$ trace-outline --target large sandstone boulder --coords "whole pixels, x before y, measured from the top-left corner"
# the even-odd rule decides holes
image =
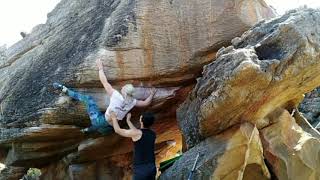
[[[2,124],[6,126],[29,126],[33,123],[39,124],[39,119],[45,119],[44,114],[51,112],[48,108],[54,108],[58,98],[49,91],[52,82],[59,81],[71,86],[84,88],[86,92],[103,92],[98,77],[95,60],[101,57],[106,67],[106,72],[113,85],[121,85],[126,82],[131,82],[140,86],[152,85],[162,87],[186,86],[187,82],[194,80],[204,65],[213,59],[217,50],[224,44],[228,44],[233,37],[240,35],[252,25],[263,18],[272,16],[270,10],[263,1],[257,0],[252,4],[247,1],[230,0],[221,2],[208,0],[199,2],[194,0],[162,1],[122,1],[118,0],[106,1],[62,1],[57,6],[48,16],[47,23],[34,28],[32,32],[22,40],[8,49],[7,54],[8,58],[0,68],[1,81],[0,97],[2,104]],[[55,109],[49,109],[59,114],[67,114]],[[95,96],[102,97],[101,93]]]
[[[216,60],[204,68],[203,75],[198,81],[197,85],[177,113],[180,126],[188,145],[192,147],[206,137],[219,133],[234,125],[246,121],[256,125],[258,129],[264,128],[272,122],[269,117],[273,112],[279,108],[285,108],[290,111],[297,106],[303,97],[303,94],[309,92],[320,85],[320,63],[319,59],[320,55],[319,47],[320,43],[319,33],[320,25],[320,12],[312,9],[298,11],[296,10],[288,13],[281,17],[268,21],[259,23],[241,36],[242,37],[233,39],[233,45],[219,50]]]
[[[158,135],[157,144],[157,153],[158,161],[166,157],[164,149],[170,149],[171,156],[181,149],[182,139],[175,118],[176,108],[186,97],[191,90],[204,65],[212,61],[218,49],[223,45],[228,45],[233,37],[239,36],[258,21],[274,16],[273,11],[261,0],[229,0],[225,1],[213,0],[177,0],[173,1],[127,0],[94,0],[72,1],[62,0],[48,16],[47,22],[36,27],[20,41],[5,51],[0,62],[0,148],[5,149],[5,164],[28,167],[43,167],[44,177],[51,178],[60,171],[59,178],[69,177],[66,173],[72,174],[72,177],[81,177],[83,172],[77,169],[102,169],[108,166],[96,166],[91,164],[97,161],[109,162],[111,158],[120,157],[119,172],[128,169],[132,150],[131,142],[115,135],[104,137],[97,135],[85,137],[78,130],[90,124],[84,106],[65,96],[52,92],[52,83],[58,81],[85,93],[93,95],[101,109],[105,111],[108,100],[99,80],[95,60],[101,58],[105,66],[105,71],[111,83],[117,88],[128,82],[140,87],[135,95],[139,100],[147,97],[150,86],[158,88],[152,105],[148,110],[155,112],[158,120],[154,127]],[[137,121],[140,110],[134,110],[133,119]],[[117,178],[129,176],[123,172]],[[171,148],[170,142],[174,142],[175,147]],[[111,173],[111,177],[118,176]],[[63,162],[57,161],[64,158]]]
[[[306,132],[296,123],[294,118],[287,111],[283,111],[279,116],[277,122],[261,130],[261,137],[264,148],[264,153],[265,157],[271,165],[273,171],[279,179],[302,180],[300,179],[311,180],[320,180],[320,135],[315,136]]]
[[[188,147],[182,158],[161,176],[164,180],[173,177],[184,180],[191,169],[190,159],[194,158],[197,151],[210,150],[204,154],[206,158],[200,159],[194,179],[278,179],[282,180],[297,179],[319,180],[320,166],[319,149],[320,135],[297,110],[298,105],[303,99],[302,95],[313,90],[320,85],[320,39],[319,35],[320,23],[320,10],[304,9],[291,11],[281,17],[259,23],[241,36],[232,40],[233,45],[218,51],[216,60],[205,67],[203,73],[203,77],[199,78],[195,87],[186,100],[179,109],[177,114],[180,127]],[[237,127],[247,126],[248,122],[254,128],[255,146],[247,145],[248,151],[244,154],[240,145],[235,151],[224,147],[231,144],[233,138],[220,138]],[[254,161],[240,161],[245,157],[251,157],[250,153],[254,154]],[[241,168],[246,168],[247,164],[250,174],[246,174]],[[264,171],[264,161],[268,167],[268,171]],[[258,142],[263,142],[260,148]],[[238,139],[237,143],[243,142]],[[238,133],[237,137],[242,137]]]
[[[193,178],[196,179],[243,179],[248,180],[263,179],[298,180],[302,179],[311,180],[319,180],[320,174],[319,164],[320,140],[320,133],[305,125],[307,122],[300,113],[296,111],[291,115],[286,109],[278,109],[269,117],[274,123],[260,130],[251,124],[245,123],[233,127],[219,134],[207,138],[184,153],[183,157],[176,162],[171,168],[161,175],[161,179],[186,179],[192,168],[197,153],[201,153]]]
[[[218,135],[208,138],[189,150],[168,170],[162,175],[160,179],[171,179],[182,180],[187,179],[190,172],[195,161],[197,154],[200,153],[193,179],[214,179],[218,180],[223,179],[257,179],[261,180],[266,179],[270,179],[271,176],[266,165],[265,165],[263,157],[263,148],[259,136],[259,132],[256,127],[248,123],[245,123],[240,126],[234,127]]]

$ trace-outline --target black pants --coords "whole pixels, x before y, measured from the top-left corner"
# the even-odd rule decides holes
[[[133,170],[133,180],[155,180],[156,172],[156,167],[154,163],[147,163],[149,164],[134,165]]]

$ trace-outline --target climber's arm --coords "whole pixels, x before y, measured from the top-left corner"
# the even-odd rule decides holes
[[[98,67],[99,71],[99,76],[100,80],[104,87],[108,95],[111,96],[114,90],[110,83],[109,83],[105,74],[103,70],[103,65],[100,59],[97,59],[96,63]]]
[[[141,130],[135,128],[133,129],[129,128],[131,129],[124,129],[120,128],[119,123],[118,125],[118,121],[114,113],[112,111],[110,114],[110,117],[112,120],[114,131],[118,134],[124,137],[128,137],[133,139],[137,139],[136,138],[141,136],[142,134]]]
[[[156,92],[156,90],[154,87],[152,90],[151,88],[150,94],[147,99],[143,100],[145,101],[138,100],[135,106],[138,107],[145,107],[151,104],[152,100],[153,97]]]
[[[126,121],[130,129],[137,129],[132,123],[130,119],[131,119],[131,113],[128,113],[127,116]]]

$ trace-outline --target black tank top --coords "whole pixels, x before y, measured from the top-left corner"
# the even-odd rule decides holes
[[[136,165],[151,163],[155,163],[155,158],[154,149],[156,136],[154,132],[152,130],[148,129],[141,129],[142,133],[142,136],[138,141],[134,142],[134,159],[133,164]]]

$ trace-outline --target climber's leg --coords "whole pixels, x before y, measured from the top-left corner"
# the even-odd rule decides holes
[[[82,132],[87,133],[97,131],[101,132],[103,134],[107,134],[111,132],[113,132],[113,128],[106,120],[103,113],[102,114],[100,110],[92,96],[82,94],[78,92],[71,90],[60,84],[56,83],[53,84],[54,88],[58,89],[65,93],[70,97],[76,100],[80,101],[84,103],[91,122],[91,126],[82,130]]]
[[[104,115],[100,112],[99,108],[96,103],[92,96],[82,94],[78,92],[68,89],[67,88],[66,94],[70,97],[76,100],[80,101],[85,104],[87,112],[90,118],[91,119],[95,119],[102,115]]]
[[[113,132],[113,128],[106,120],[104,114],[100,111],[98,106],[94,99],[93,100],[92,96],[84,95],[69,89],[67,91],[68,96],[72,97],[72,98],[82,102],[85,103],[87,111],[91,121],[91,126],[82,130],[84,133],[88,133],[96,131],[98,131],[103,134],[105,135],[109,134]]]
[[[88,95],[85,95],[75,91],[68,89],[67,88],[66,93],[67,95],[72,98],[79,101],[84,102],[87,106],[90,102],[91,103],[95,104],[95,102],[89,99],[92,99],[92,97]]]
[[[91,125],[90,127],[83,130],[85,133],[89,132],[98,131],[103,134],[108,134],[112,132],[113,132],[113,128],[106,120],[104,115],[100,110],[92,96],[84,95],[69,89],[67,91],[67,95],[71,97],[84,103],[85,103],[88,115],[89,115],[91,121]]]
[[[89,116],[93,118],[97,117],[101,113],[96,103],[92,97],[88,95],[85,95],[75,91],[71,90],[68,88],[58,83],[53,83],[53,87],[56,89],[60,90],[70,97],[78,101],[79,101],[83,102],[86,106],[87,111]]]

